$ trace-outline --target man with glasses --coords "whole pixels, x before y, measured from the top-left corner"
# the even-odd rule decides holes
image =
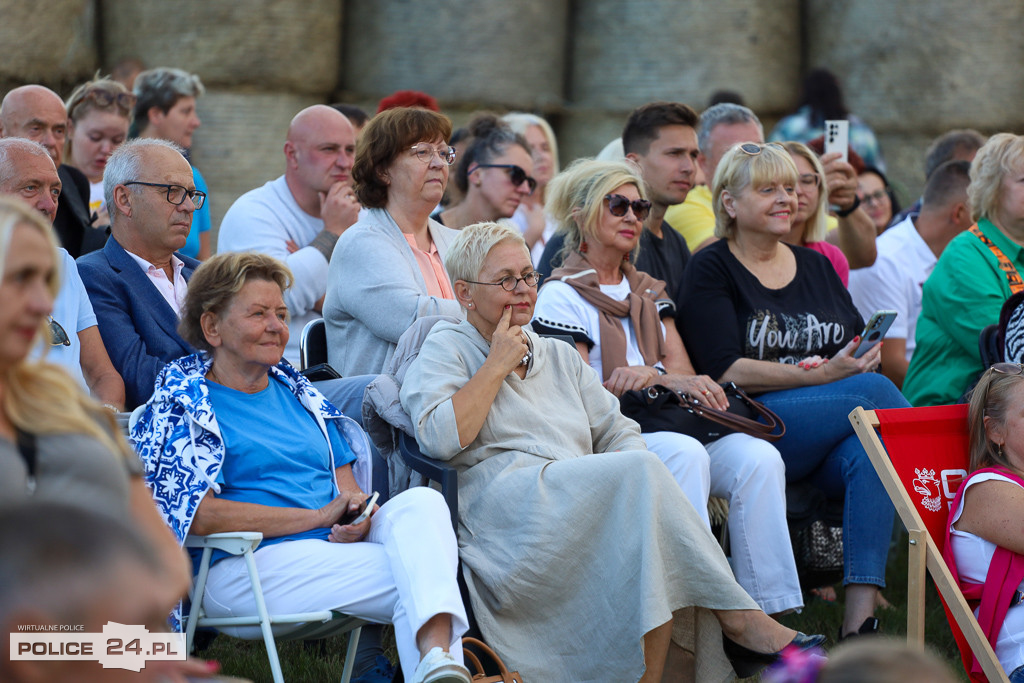
[[[97,316],[100,332],[116,369],[126,381],[126,410],[131,410],[151,397],[156,376],[168,361],[196,351],[177,333],[178,322],[189,279],[200,262],[176,252],[183,247],[191,228],[193,213],[205,203],[206,194],[196,191],[191,167],[176,144],[164,140],[139,138],[125,143],[109,158],[104,175],[104,193],[111,220],[111,236],[103,249],[80,258],[77,265]]]
[[[97,326],[97,320],[74,261],[65,248],[59,249],[61,284],[50,319],[51,348],[40,346],[33,350],[33,357],[45,356],[46,360],[60,365],[100,402],[116,412],[123,409],[125,394],[124,382],[111,363]],[[48,222],[52,223],[57,211],[57,200],[61,192],[61,182],[51,157],[43,146],[30,140],[12,137],[0,139],[0,193],[18,197],[43,214]]]
[[[332,107],[317,104],[301,111],[291,121],[284,146],[286,169],[284,175],[244,194],[230,207],[221,224],[218,240],[218,252],[253,250],[285,261],[294,275],[294,284],[285,294],[285,301],[291,315],[285,358],[298,367],[301,331],[308,322],[320,317],[327,286],[328,264],[339,236],[357,220],[360,208],[351,188],[351,173],[357,135],[348,119]]]
[[[64,103],[58,95],[48,88],[38,85],[26,85],[14,89],[7,93],[0,105],[0,138],[25,138],[44,145],[57,170],[63,189],[57,207],[56,217],[52,222],[61,244],[75,258],[85,253],[101,248],[107,239],[107,231],[92,228],[92,217],[89,207],[89,181],[81,171],[62,163],[67,131],[67,114]]]

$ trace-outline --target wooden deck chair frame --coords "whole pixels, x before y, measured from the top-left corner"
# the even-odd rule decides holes
[[[889,458],[877,431],[880,424],[875,412],[858,407],[850,415],[850,420],[875,469],[909,534],[908,607],[907,637],[909,643],[920,648],[924,645],[925,598],[926,574],[930,573],[935,584],[946,603],[947,607],[979,661],[989,681],[1009,682],[993,650],[950,572],[938,548],[932,539],[914,504]]]
[[[253,553],[262,541],[263,535],[259,532],[213,533],[207,536],[189,536],[184,544],[186,548],[201,548],[203,552],[198,575],[190,595],[192,608],[186,619],[186,651],[191,653],[196,627],[203,626],[217,628],[229,626],[259,626],[265,644],[274,682],[283,683],[284,679],[277,651],[273,625],[296,624],[301,625],[277,640],[316,639],[351,632],[341,679],[341,683],[349,683],[351,676],[362,625],[368,622],[340,612],[328,610],[290,614],[270,614],[267,609]],[[255,615],[231,617],[207,617],[201,605],[210,568],[210,560],[214,550],[221,550],[233,555],[244,557],[257,610]]]

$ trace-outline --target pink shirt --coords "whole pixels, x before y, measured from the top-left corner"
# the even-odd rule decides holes
[[[822,241],[820,242],[809,242],[804,244],[805,247],[818,252],[825,256],[832,264],[844,286],[848,288],[849,282],[849,274],[850,270],[847,258],[838,247],[828,242]]]
[[[448,275],[441,260],[435,244],[431,241],[429,253],[418,248],[414,235],[403,233],[413,253],[425,282],[428,295],[440,298],[455,300],[455,298]]]
[[[171,263],[174,274],[174,281],[169,280],[164,270],[155,266],[149,262],[135,254],[126,250],[129,256],[137,263],[165,300],[180,318],[181,308],[187,292],[187,283],[181,273],[185,263],[172,254]]]

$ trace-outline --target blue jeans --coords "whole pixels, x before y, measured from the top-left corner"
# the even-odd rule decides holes
[[[895,512],[892,504],[849,420],[849,414],[857,405],[869,410],[910,406],[893,383],[881,374],[864,373],[828,384],[765,393],[756,398],[780,416],[786,426],[786,434],[776,445],[786,465],[786,479],[790,482],[807,479],[832,499],[844,499],[843,531],[844,547],[844,584],[871,584],[884,587],[885,569]]]

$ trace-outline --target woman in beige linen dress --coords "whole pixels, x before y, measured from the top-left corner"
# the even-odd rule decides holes
[[[805,637],[768,618],[736,582],[718,545],[658,457],[647,451],[636,424],[620,415],[617,402],[571,344],[537,336],[527,328],[536,298],[537,277],[522,237],[512,228],[491,223],[466,227],[450,248],[445,264],[468,321],[436,324],[407,375],[400,395],[425,452],[456,467],[459,472],[459,547],[473,608],[484,638],[529,681],[660,681],[676,610],[698,606],[696,637],[683,644],[696,650],[699,681],[724,680],[730,676],[715,618],[729,637],[761,653],[775,652],[792,641],[803,646]]]

